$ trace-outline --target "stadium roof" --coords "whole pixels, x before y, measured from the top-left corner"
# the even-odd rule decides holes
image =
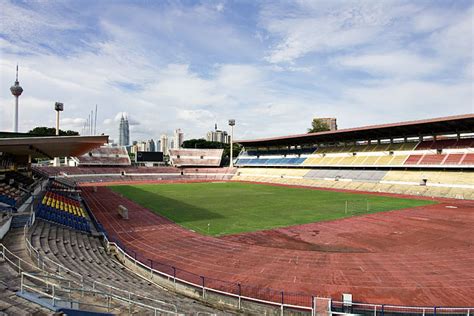
[[[108,142],[108,136],[50,136],[46,137],[27,137],[5,138],[0,138],[0,152],[8,153],[17,156],[26,156],[30,155],[34,158],[42,158],[67,157],[78,156],[83,154]]]
[[[261,139],[235,141],[240,144],[249,147],[268,146],[288,146],[329,142],[345,142],[397,138],[425,136],[453,134],[460,133],[474,133],[474,114],[459,115],[422,120],[410,121],[387,124],[367,126],[355,128],[342,129],[333,131],[320,132]]]

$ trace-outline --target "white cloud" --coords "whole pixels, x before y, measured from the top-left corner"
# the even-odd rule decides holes
[[[72,128],[82,128],[86,122],[87,121],[83,118],[69,118],[65,117],[67,118],[61,118],[61,124],[63,124],[65,126],[69,126]]]
[[[472,60],[474,55],[474,7],[472,7],[461,14],[456,15],[450,24],[443,28],[441,28],[432,33],[427,41],[427,45],[435,50],[439,54],[445,58],[455,60],[460,58],[465,59]]]
[[[296,6],[271,2],[262,5],[256,25],[241,12],[235,12],[230,1],[220,10],[216,4],[185,7],[175,3],[153,11],[135,4],[117,3],[100,6],[99,15],[89,8],[79,15],[73,10],[71,22],[63,21],[68,14],[58,13],[50,3],[26,16],[22,36],[17,42],[0,36],[0,108],[0,130],[10,130],[13,100],[7,88],[13,83],[16,62],[20,63],[20,81],[25,91],[20,99],[20,127],[24,132],[36,126],[54,126],[54,101],[62,101],[66,105],[61,126],[79,131],[90,112],[98,103],[98,132],[109,134],[116,140],[121,113],[128,112],[133,140],[154,138],[182,127],[187,137],[203,137],[217,122],[221,128],[227,126],[227,118],[237,119],[236,138],[251,138],[305,132],[313,115],[337,116],[341,127],[472,112],[473,106],[472,31],[469,27],[473,11],[461,13],[456,9],[442,17],[442,10],[429,10],[418,5],[395,2],[327,2],[299,1]],[[70,38],[61,45],[74,47],[73,52],[57,53],[67,32],[75,32],[85,28],[89,31],[96,27],[90,38]],[[8,13],[9,25],[4,31],[12,36],[14,23],[20,23],[19,19]],[[37,44],[49,36],[55,49],[49,50]],[[50,17],[58,20],[44,27],[39,22]],[[239,21],[232,25],[226,14]],[[88,20],[81,24],[78,15]],[[25,37],[36,36],[30,43]],[[249,24],[241,28],[242,20]]]
[[[364,55],[356,55],[339,57],[335,61],[340,66],[358,69],[376,75],[382,75],[394,77],[407,77],[411,78],[426,75],[433,75],[443,69],[443,64],[438,60],[428,57],[423,57],[419,55],[405,51],[391,51],[393,52],[366,54]]]
[[[223,11],[225,6],[224,5],[223,3],[218,3],[215,7],[218,12],[222,12]]]
[[[392,9],[388,2],[342,2],[335,2],[332,6],[325,3],[299,2],[299,7],[294,11],[287,12],[282,10],[274,12],[274,7],[270,5],[264,11],[262,17],[262,23],[269,33],[280,39],[275,46],[269,53],[265,59],[272,63],[291,62],[309,53],[333,51],[368,43],[376,38],[393,19],[387,12]],[[407,11],[399,7],[393,14],[400,14]]]

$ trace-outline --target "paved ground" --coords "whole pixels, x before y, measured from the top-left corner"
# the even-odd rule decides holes
[[[237,292],[237,282],[241,283],[241,290],[247,294],[269,299],[280,299],[279,291],[284,290],[286,303],[310,304],[310,295],[325,296],[340,299],[342,293],[352,293],[354,300],[375,303],[411,305],[463,306],[472,305],[474,298],[474,201],[439,199],[440,204],[396,211],[368,215],[333,221],[308,224],[266,231],[234,235],[217,238],[203,236],[185,229],[114,193],[105,187],[99,187],[96,193],[89,187],[84,187],[84,196],[96,216],[111,236],[120,239],[125,246],[137,252],[142,260],[152,259],[155,267],[172,272],[171,267],[157,264],[161,262],[177,268],[178,276],[196,283],[202,282],[199,276],[205,276],[206,285],[230,291]],[[119,218],[115,209],[120,203],[129,209],[130,220],[126,221]],[[288,292],[301,292],[309,295],[292,295]],[[276,291],[266,291],[262,288],[272,288]],[[236,283],[219,282],[210,278]],[[181,270],[191,271],[195,274],[181,272]]]

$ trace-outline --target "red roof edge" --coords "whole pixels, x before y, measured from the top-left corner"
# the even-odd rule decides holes
[[[292,135],[258,139],[250,140],[237,140],[234,142],[243,144],[278,140],[282,140],[294,138],[309,137],[313,136],[326,135],[337,134],[346,132],[365,131],[373,129],[408,126],[412,125],[425,124],[450,121],[463,119],[474,118],[474,114],[465,114],[461,115],[458,115],[442,117],[420,120],[415,120],[400,122],[383,124],[363,126],[362,127],[350,128],[342,129],[334,131],[329,131],[313,133],[299,134]]]

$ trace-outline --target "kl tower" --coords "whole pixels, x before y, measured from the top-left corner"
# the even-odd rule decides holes
[[[10,90],[15,99],[14,119],[13,122],[13,132],[18,132],[18,104],[19,96],[23,93],[23,89],[20,85],[18,79],[18,66],[17,64],[16,71],[16,79],[13,86],[11,86]]]

